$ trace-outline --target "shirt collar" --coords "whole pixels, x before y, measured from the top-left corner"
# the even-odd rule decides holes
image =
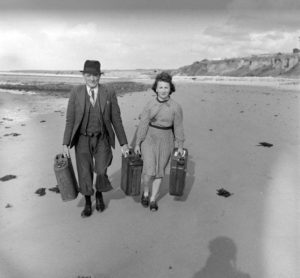
[[[87,92],[90,96],[91,94],[91,89],[93,89],[96,96],[98,93],[98,84],[96,87],[92,88],[87,85],[86,86]]]

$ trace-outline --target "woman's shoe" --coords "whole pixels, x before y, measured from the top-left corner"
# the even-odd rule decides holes
[[[145,196],[143,192],[141,199],[141,203],[143,207],[147,208],[149,205],[149,196]]]
[[[150,204],[150,211],[157,211],[158,210],[158,206],[156,201],[151,201]]]

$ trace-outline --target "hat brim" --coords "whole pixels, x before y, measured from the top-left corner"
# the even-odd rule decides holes
[[[98,75],[102,75],[105,73],[101,71],[100,72],[89,70],[87,71],[79,71],[82,73],[86,73]]]

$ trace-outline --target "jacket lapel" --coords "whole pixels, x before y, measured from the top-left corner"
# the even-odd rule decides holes
[[[103,86],[99,85],[99,89],[98,92],[99,90],[100,105],[102,113],[104,113],[105,105],[107,100],[107,96],[108,96],[106,89]]]
[[[81,109],[83,115],[85,108],[85,101],[87,92],[86,87],[87,86],[83,86],[81,90],[80,89],[78,96],[79,102]]]

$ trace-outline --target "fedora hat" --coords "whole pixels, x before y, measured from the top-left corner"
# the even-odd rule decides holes
[[[84,68],[82,72],[81,70],[80,72],[85,73],[95,74],[100,75],[104,73],[102,72],[101,71],[101,65],[99,61],[93,60],[86,60],[84,64]]]

